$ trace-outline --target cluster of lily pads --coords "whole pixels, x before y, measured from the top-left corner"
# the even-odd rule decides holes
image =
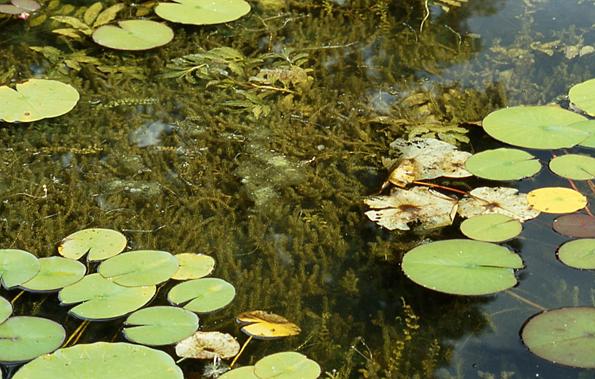
[[[39,317],[12,316],[12,303],[0,296],[0,363],[15,364],[31,361],[19,369],[14,378],[46,378],[51,371],[51,377],[69,378],[79,375],[89,379],[123,377],[134,375],[146,378],[183,378],[182,371],[169,355],[151,347],[175,344],[178,357],[219,360],[239,356],[239,345],[235,338],[226,333],[197,331],[199,326],[198,314],[210,313],[228,305],[235,298],[235,288],[223,279],[206,277],[214,270],[215,260],[208,255],[188,253],[173,255],[166,251],[154,250],[124,251],[127,243],[125,236],[115,230],[95,228],[76,232],[63,239],[58,246],[59,256],[39,258],[26,251],[18,249],[0,249],[0,276],[2,285],[6,290],[21,289],[21,293],[13,298],[14,303],[23,292],[44,293],[57,292],[61,305],[72,306],[67,313],[84,321],[65,343],[66,331],[58,322]],[[237,321],[243,325],[242,331],[252,338],[268,339],[296,335],[300,332],[299,327],[280,316],[262,311],[251,311],[239,315]],[[269,378],[268,372],[278,373],[282,371],[303,372],[303,378],[315,378],[313,366],[320,370],[317,364],[297,353],[288,352],[283,355],[265,357],[254,372],[260,378]],[[90,321],[112,320],[127,315],[123,328],[123,337],[132,343],[119,342],[115,343],[101,342],[68,346],[70,342],[78,339]],[[168,291],[167,300],[172,305],[157,305],[144,307],[156,297],[157,286],[171,280],[180,281]],[[95,272],[86,272],[91,263],[99,263]],[[78,260],[86,255],[87,266]]]
[[[390,161],[390,174],[382,189],[395,184],[390,196],[373,196],[364,201],[373,209],[365,213],[370,219],[389,229],[409,230],[413,224],[422,229],[429,229],[450,225],[457,214],[467,219],[460,224],[461,232],[470,239],[454,239],[431,242],[415,247],[403,256],[401,267],[406,276],[416,283],[430,289],[455,295],[486,295],[509,289],[517,284],[516,270],[525,268],[521,257],[507,247],[496,244],[517,237],[522,231],[522,222],[537,217],[540,213],[569,214],[557,218],[552,225],[555,231],[577,239],[566,242],[557,251],[557,258],[569,267],[595,270],[595,218],[588,209],[588,198],[578,191],[572,181],[595,179],[595,158],[589,155],[571,154],[552,155],[549,165],[551,172],[569,180],[574,188],[558,187],[537,188],[525,194],[511,187],[481,187],[466,191],[424,181],[441,177],[462,178],[474,176],[495,181],[511,181],[531,177],[541,170],[541,162],[527,151],[509,148],[487,150],[472,155],[444,142],[432,139],[416,139],[408,141],[399,139],[390,144],[400,155],[395,161]],[[595,148],[595,121],[588,116],[595,116],[595,78],[576,85],[568,92],[571,103],[578,113],[556,106],[520,106],[501,109],[491,113],[483,120],[483,129],[495,139],[522,148],[549,150],[574,147]],[[593,338],[595,331],[595,307],[567,307],[542,312],[529,319],[521,331],[523,342],[536,355],[559,364],[594,369]],[[459,194],[461,198],[447,195],[435,189],[447,190]],[[586,213],[574,213],[582,209]]]

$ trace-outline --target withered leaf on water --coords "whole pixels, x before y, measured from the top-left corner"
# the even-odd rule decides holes
[[[239,352],[240,346],[236,339],[227,333],[215,332],[203,332],[199,331],[191,336],[177,343],[175,348],[176,354],[180,357],[202,359],[210,359],[219,358],[224,359],[233,357]]]
[[[522,222],[537,217],[540,213],[540,211],[533,209],[527,201],[527,194],[523,193],[518,193],[518,189],[502,187],[479,187],[469,192],[470,196],[465,197],[459,201],[458,213],[463,217],[468,218],[479,215],[486,214],[502,214],[518,220]]]
[[[261,339],[271,339],[297,335],[301,332],[301,329],[296,325],[283,317],[276,314],[260,310],[256,310],[254,311],[246,312],[242,313],[236,317],[236,321],[243,326],[241,330],[246,334]]]

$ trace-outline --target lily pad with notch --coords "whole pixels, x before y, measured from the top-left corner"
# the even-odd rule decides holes
[[[474,175],[481,178],[492,180],[499,180],[503,181],[518,180],[532,176],[540,171],[541,165],[538,159],[530,153],[518,149],[504,148],[497,148],[499,149],[486,150],[469,157],[465,163],[465,168]]]
[[[546,213],[572,213],[587,206],[587,198],[579,192],[569,188],[561,187],[545,187],[533,190],[527,194],[527,201],[533,208]]]
[[[168,252],[155,250],[137,250],[127,252],[113,257],[102,262],[98,268],[98,271],[102,276],[111,280],[115,283],[120,285],[129,287],[155,285],[169,280],[178,269],[178,262],[176,258]]]
[[[243,0],[175,0],[176,2],[165,3],[160,1],[155,9],[155,13],[160,17],[166,20],[177,23],[197,25],[208,25],[224,23],[236,20],[250,12],[251,8],[249,3]]]
[[[112,25],[103,25],[93,32],[92,38],[98,44],[112,49],[134,51],[146,50],[162,46],[170,42],[174,36],[173,30],[166,25],[155,21],[145,20],[127,20],[118,22],[118,26]]]
[[[215,259],[208,255],[203,254],[185,253],[175,255],[179,263],[178,269],[171,279],[179,280],[198,279],[209,275],[213,270],[215,266]]]
[[[579,146],[590,148],[595,148],[595,120],[589,119],[590,120],[585,120],[575,123],[569,125],[570,128],[575,128],[582,132],[585,132],[590,135],[588,138],[580,142]]]
[[[266,356],[255,363],[254,368],[254,372],[257,377],[261,379],[315,379],[319,377],[321,372],[321,368],[316,362],[297,352],[281,352]]]
[[[561,216],[555,219],[553,223],[553,229],[559,233],[567,236],[581,238],[595,238],[595,216],[583,214],[572,214]]]
[[[579,83],[573,86],[569,91],[569,98],[572,103],[576,106],[591,116],[595,116],[595,78]]]
[[[121,233],[115,230],[98,228],[91,228],[77,231],[64,238],[58,246],[58,250],[59,254],[65,257],[75,259],[79,259],[83,256],[88,253],[87,258],[88,261],[101,261],[121,253],[125,249],[127,242],[126,237]]]
[[[236,317],[236,322],[242,326],[241,331],[249,336],[259,339],[275,339],[285,337],[298,335],[301,331],[300,327],[281,316],[273,313],[260,310],[253,310],[255,311],[244,312]]]
[[[584,239],[580,239],[569,241],[561,245],[558,250],[557,255],[561,262],[571,267],[579,269],[595,269],[595,239],[591,238]]]
[[[145,346],[119,342],[117,343],[97,342],[90,344],[81,344],[66,348],[62,348],[47,356],[40,357],[26,364],[14,375],[13,379],[45,379],[50,378],[72,379],[77,378],[98,379],[132,378],[155,379],[184,379],[182,371],[175,363],[169,354]]]
[[[0,324],[4,322],[11,315],[13,310],[12,305],[8,300],[3,297],[0,297]]]
[[[595,307],[566,307],[542,312],[529,319],[523,327],[521,332],[522,340],[531,352],[542,358],[563,365],[584,368],[595,368],[595,331]]]
[[[590,180],[595,179],[595,158],[586,155],[574,154],[567,154],[554,157],[549,164],[550,169],[556,174],[564,178],[575,180]]]
[[[144,306],[152,299],[156,292],[156,287],[153,285],[148,286],[128,287],[121,286],[105,278],[97,273],[86,276],[78,282],[62,289],[59,293],[59,299],[62,304],[72,304],[81,303],[69,310],[69,313],[82,319],[95,320],[107,320],[116,318],[125,315],[138,309]]]
[[[180,283],[173,287],[169,292],[167,296],[168,301],[175,305],[180,305],[185,304],[182,308],[198,313],[208,313],[222,308],[229,304],[235,297],[235,288],[225,280],[217,278],[201,278]]]
[[[0,362],[5,363],[15,363],[24,362],[35,358],[41,355],[49,353],[60,347],[65,338],[65,330],[60,324],[48,319],[38,317],[24,316],[10,317],[0,325]]]
[[[487,242],[459,239],[452,239],[433,242],[415,247],[404,255],[401,266],[406,276],[419,285],[440,292],[459,295],[486,295],[498,292],[512,287],[517,284],[515,270],[523,268],[522,259],[515,253],[502,246]]]
[[[33,278],[26,282],[21,284],[20,288],[30,292],[47,292],[56,291],[62,288],[77,282],[83,278],[86,272],[86,266],[79,261],[68,258],[52,256],[54,257],[45,257],[39,259],[40,265],[40,270]]]
[[[3,287],[6,289],[10,289],[19,285],[33,278],[40,271],[40,263],[37,257],[26,251],[18,249],[0,249],[0,275]]]
[[[520,234],[522,230],[522,224],[517,220],[507,216],[499,214],[486,214],[474,216],[462,222],[460,226],[461,232],[466,236],[472,239],[489,242],[502,242],[514,238]]]
[[[133,313],[127,318],[123,332],[126,339],[132,342],[145,345],[156,346],[173,344],[190,336],[198,329],[199,321],[198,317],[195,313],[177,307],[165,306],[156,306],[141,309]]]

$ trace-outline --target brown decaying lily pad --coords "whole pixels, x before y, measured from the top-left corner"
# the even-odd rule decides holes
[[[559,217],[553,221],[553,229],[559,233],[567,236],[581,238],[595,238],[595,216],[592,216],[584,214],[572,214]]]
[[[193,335],[179,342],[175,348],[176,354],[180,357],[203,359],[212,359],[217,358],[226,359],[234,356],[239,352],[240,346],[236,339],[227,333],[215,332],[204,332],[198,331]]]

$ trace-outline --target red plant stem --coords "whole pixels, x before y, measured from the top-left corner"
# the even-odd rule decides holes
[[[449,191],[464,195],[469,195],[469,193],[465,191],[458,189],[450,187],[440,185],[436,184],[423,182],[419,181],[414,181],[411,183],[434,188],[438,188],[440,189]]]

